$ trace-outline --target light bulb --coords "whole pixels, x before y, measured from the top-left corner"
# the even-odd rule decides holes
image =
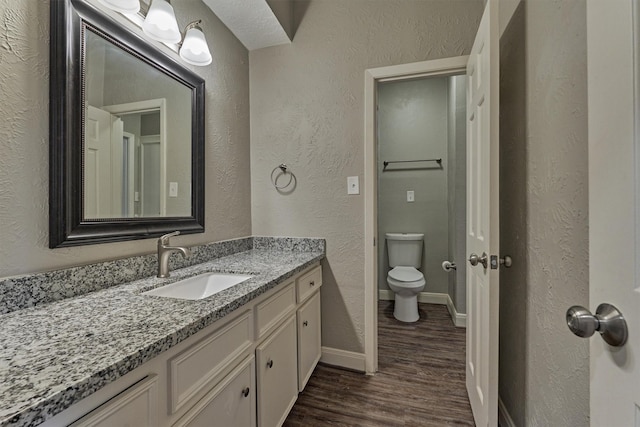
[[[198,21],[188,25],[183,43],[179,53],[182,59],[187,63],[198,66],[205,66],[211,64],[212,60],[212,56],[209,50],[207,42],[202,29],[197,25]]]
[[[150,37],[156,40],[167,43],[177,43],[181,41],[181,36],[172,6],[165,0],[153,0],[152,4],[142,25],[143,31]]]

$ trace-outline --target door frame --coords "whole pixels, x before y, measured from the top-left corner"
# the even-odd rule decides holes
[[[365,243],[364,277],[365,283],[364,306],[364,328],[365,372],[373,375],[378,369],[378,321],[377,310],[378,292],[377,249],[379,242],[377,231],[378,224],[377,199],[377,122],[376,118],[377,88],[377,83],[442,76],[465,75],[469,56],[458,56],[447,58],[375,68],[365,70],[365,89],[364,93],[365,107],[364,151],[365,163],[364,173],[365,223],[364,239]]]

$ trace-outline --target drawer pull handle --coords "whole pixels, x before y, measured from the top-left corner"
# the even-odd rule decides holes
[[[310,281],[309,285],[310,283],[310,286],[315,286],[315,281]]]
[[[245,398],[248,397],[248,396],[250,392],[250,388],[248,387],[247,387],[242,390],[242,394]]]
[[[269,360],[266,365],[267,365],[268,368],[272,368],[273,366],[273,360]]]
[[[304,327],[308,326],[308,321],[305,320],[303,323],[303,326],[306,326]]]

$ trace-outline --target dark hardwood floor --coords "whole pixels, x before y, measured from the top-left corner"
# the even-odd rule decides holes
[[[473,419],[465,387],[465,329],[454,327],[445,305],[420,304],[421,321],[408,325],[393,318],[393,301],[380,301],[378,309],[379,317],[379,373],[371,376],[322,365],[318,366],[285,422],[285,427],[334,426],[378,426],[382,427],[413,426],[474,425]]]

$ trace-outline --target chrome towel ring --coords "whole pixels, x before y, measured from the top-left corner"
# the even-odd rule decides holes
[[[288,170],[287,164],[280,164],[273,169],[270,176],[271,177],[271,181],[274,186],[277,190],[281,190],[285,189],[290,186],[293,182],[294,176],[292,172]],[[278,185],[278,179],[286,175],[290,176],[288,180],[285,184]],[[279,169],[280,173],[276,173]]]

